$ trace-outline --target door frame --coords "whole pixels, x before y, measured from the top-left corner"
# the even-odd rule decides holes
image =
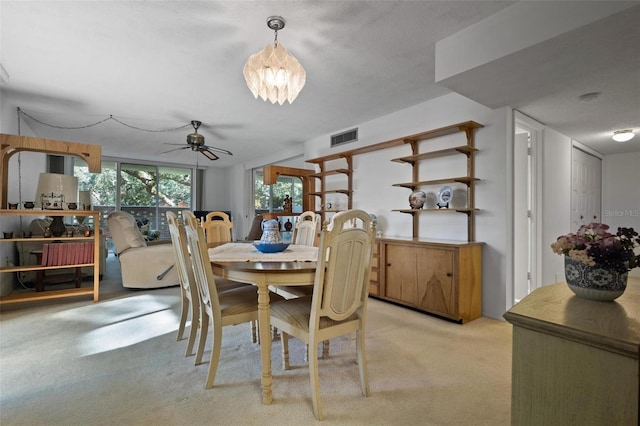
[[[512,136],[510,148],[511,175],[514,179],[513,169],[515,160],[513,146],[515,142],[516,128],[524,129],[530,134],[531,162],[530,178],[531,182],[531,259],[531,276],[529,280],[530,286],[529,290],[533,291],[541,286],[542,268],[542,225],[540,221],[542,214],[542,166],[544,133],[545,125],[517,110],[513,110]],[[514,235],[514,197],[512,192],[510,203],[511,217],[509,218],[510,224],[510,233],[508,245],[512,249],[508,251],[508,276],[511,282],[508,293],[508,309],[516,303],[515,297],[515,257],[514,252],[515,248]],[[515,185],[511,184],[511,192]]]

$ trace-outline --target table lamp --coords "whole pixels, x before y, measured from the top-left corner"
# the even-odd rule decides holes
[[[78,182],[77,177],[69,175],[53,173],[41,173],[39,176],[35,199],[35,204],[43,210],[68,210],[68,203],[77,203],[78,199]],[[59,237],[65,234],[66,228],[61,216],[52,216],[52,221],[50,229],[54,237]]]

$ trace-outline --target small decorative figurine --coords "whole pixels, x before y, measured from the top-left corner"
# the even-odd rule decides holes
[[[290,196],[288,195],[286,195],[284,199],[283,206],[283,211],[286,212],[292,212],[292,200]]]

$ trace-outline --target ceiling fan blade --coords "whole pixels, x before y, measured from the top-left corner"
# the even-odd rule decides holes
[[[208,149],[200,149],[199,151],[206,157],[210,160],[213,161],[219,159],[219,157]]]
[[[224,149],[205,145],[203,148],[206,149],[213,151],[215,151],[229,155],[234,155],[229,151]]]
[[[160,155],[172,152],[178,150],[187,149],[192,148],[189,146],[184,146],[182,147],[176,148],[161,152],[158,154]]]

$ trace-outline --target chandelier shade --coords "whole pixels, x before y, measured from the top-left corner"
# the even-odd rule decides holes
[[[277,30],[284,27],[284,20],[279,17],[270,17],[267,21],[268,26],[275,31],[276,36],[274,45],[269,44],[261,51],[250,56],[244,67],[243,74],[248,86],[255,98],[261,97],[264,101],[268,100],[275,104],[277,102],[282,106],[286,100],[291,104],[296,98],[306,83],[306,72],[296,58],[288,53],[286,49],[277,41]]]

